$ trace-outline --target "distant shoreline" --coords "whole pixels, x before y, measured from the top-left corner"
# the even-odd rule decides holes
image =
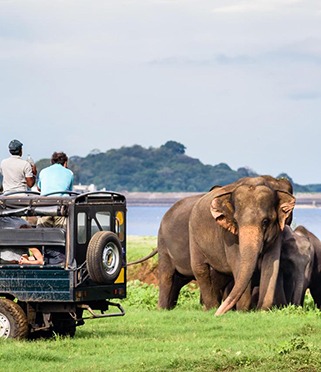
[[[147,192],[129,192],[124,194],[127,200],[127,204],[131,206],[171,206],[177,201],[186,197],[191,196],[202,194],[197,192],[189,192],[191,193],[183,192],[163,193],[157,192],[153,193]],[[296,208],[321,208],[321,193],[297,193],[294,195],[296,198]]]
[[[186,197],[200,194],[202,193],[183,193],[185,192],[177,193],[163,193],[157,192],[153,193],[147,192],[130,192],[128,193],[124,193],[128,205],[141,206],[157,206],[172,205],[177,201]]]

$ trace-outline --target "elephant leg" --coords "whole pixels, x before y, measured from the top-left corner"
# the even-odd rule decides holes
[[[310,287],[310,292],[313,299],[318,309],[321,309],[321,287],[319,283],[316,284],[318,285],[312,284]]]
[[[251,284],[250,282],[245,291],[239,300],[236,305],[236,310],[249,310],[252,306],[252,301],[253,301]],[[225,288],[224,292],[223,299],[227,298],[228,295],[231,291],[234,285],[234,281],[232,279]]]
[[[270,308],[273,306],[277,283],[279,271],[280,263],[281,243],[281,239],[279,236],[277,241],[274,245],[273,249],[267,251],[264,255],[262,261],[260,282],[259,293],[259,299],[257,309],[265,310]]]
[[[305,279],[303,275],[302,276],[302,277],[297,279],[295,282],[292,299],[291,303],[294,305],[301,306],[303,306],[304,302],[304,299],[306,291]]]
[[[283,272],[282,268],[281,268],[278,275],[276,290],[275,292],[273,304],[278,307],[282,307],[288,305],[290,301],[286,298],[286,293],[288,293],[293,290],[288,288],[287,288],[285,283],[287,283],[286,279],[284,284],[284,278],[285,274]]]
[[[175,268],[168,254],[166,253],[159,253],[158,271],[159,287],[159,292],[158,307],[165,309],[170,309],[172,304],[169,303],[170,295],[172,290],[173,284],[173,279],[175,272]]]
[[[175,272],[172,278],[172,284],[168,299],[168,308],[171,309],[175,307],[177,303],[178,298],[181,288],[186,285],[192,280],[195,278],[193,277],[187,277],[182,275],[176,271]]]
[[[250,282],[245,291],[239,300],[236,305],[236,309],[239,310],[245,311],[250,309],[251,308],[252,296],[252,287],[251,282]]]
[[[255,286],[252,290],[251,301],[251,308],[254,309],[258,306],[257,305],[259,297],[259,286]]]
[[[232,289],[234,285],[234,281],[233,279],[229,282],[228,282],[224,289],[223,293],[223,297],[222,300],[224,301],[228,296]]]
[[[176,271],[169,273],[169,272],[164,275],[160,275],[159,286],[159,297],[158,306],[159,308],[168,309],[168,310],[172,309],[176,306],[178,298],[181,288],[190,282],[195,277],[186,277],[181,275]]]
[[[213,294],[213,299],[216,304],[217,302],[217,306],[225,299],[231,290],[234,284],[233,279],[233,278],[225,274],[220,273],[212,268],[210,268],[211,278],[211,282]],[[204,306],[204,302],[201,294],[200,299],[200,304]]]
[[[212,276],[211,270],[209,264],[198,264],[193,267],[193,271],[196,279],[200,288],[201,298],[201,302],[206,310],[208,310],[214,307],[218,307],[221,301],[222,293],[213,285]],[[223,288],[219,288],[221,290]],[[220,285],[217,286],[220,287]]]
[[[211,267],[210,271],[211,275],[211,281],[212,289],[214,300],[218,305],[225,299],[233,287],[234,284],[233,277],[219,272]]]
[[[201,302],[206,310],[216,307],[218,307],[221,303],[224,290],[228,283],[232,278],[225,274],[219,272],[208,264],[205,259],[203,255],[199,250],[198,243],[193,238],[190,242],[191,264],[192,270],[200,289],[201,298]]]
[[[158,269],[159,275],[159,294],[158,307],[165,309],[172,309],[176,306],[180,290],[183,286],[189,283],[194,277],[189,277],[182,275],[177,272],[173,263],[171,259],[168,254],[159,254],[159,265]]]

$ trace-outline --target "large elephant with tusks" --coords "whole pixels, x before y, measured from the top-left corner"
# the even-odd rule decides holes
[[[157,250],[152,253],[152,255],[158,252],[159,257],[158,261],[159,281],[159,294],[158,307],[166,309],[170,309],[174,308],[177,302],[180,290],[185,285],[195,278],[191,265],[189,226],[189,222],[192,211],[194,207],[206,194],[201,194],[184,198],[178,201],[167,211],[163,217],[159,228]],[[233,285],[233,274],[231,269],[223,271],[225,267],[218,264],[218,271],[210,267],[211,280],[210,285],[212,298],[211,303],[214,307],[218,307],[221,303],[224,291],[227,285]],[[276,179],[270,176],[262,176],[261,178],[272,190],[280,190],[286,193],[292,194],[292,184],[286,179]],[[243,310],[249,309],[251,305],[251,293],[247,293],[247,296],[243,295],[236,305],[236,309]],[[210,194],[223,189],[219,185],[212,189]],[[286,222],[291,223],[292,214],[290,212]],[[240,184],[244,183],[249,179],[241,179],[236,184]],[[202,224],[202,217],[199,223]],[[211,210],[208,206],[207,211]],[[213,224],[212,217],[210,217]]]
[[[295,203],[295,197],[283,187],[278,187],[278,180],[268,176],[243,178],[232,184],[214,189],[199,199],[193,207],[189,219],[189,244],[191,259],[191,268],[200,288],[202,298],[205,308],[209,309],[218,305],[215,300],[213,284],[211,277],[211,268],[221,273],[233,276],[235,284],[227,297],[217,310],[215,315],[223,314],[235,306],[243,295],[251,301],[251,280],[255,271],[259,270],[260,278],[259,297],[257,307],[261,309],[269,309],[273,303],[279,269],[282,238],[281,232],[291,216]]]

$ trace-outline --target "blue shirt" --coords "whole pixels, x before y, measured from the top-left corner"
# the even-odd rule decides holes
[[[53,192],[66,191],[72,191],[73,185],[73,178],[74,180],[73,172],[69,169],[66,168],[62,165],[57,163],[41,170],[39,174],[38,184],[37,182],[38,187],[41,191],[41,195],[45,195]]]

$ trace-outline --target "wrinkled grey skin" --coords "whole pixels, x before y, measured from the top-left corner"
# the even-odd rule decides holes
[[[159,273],[159,296],[158,307],[168,309],[173,308],[176,304],[180,290],[183,286],[195,278],[190,262],[189,239],[189,218],[194,205],[206,194],[201,194],[196,196],[185,198],[174,204],[167,212],[162,219],[158,235]],[[219,306],[222,299],[222,294],[226,286],[233,278],[233,272],[222,272],[221,266],[217,271],[210,267],[210,283],[213,306]],[[292,192],[292,187],[288,180],[277,180],[269,176],[263,176],[263,178],[270,187],[276,190],[282,190],[285,192]],[[248,292],[237,303],[237,309],[245,309],[249,308],[249,302],[252,294]],[[246,179],[241,179],[235,184],[241,184]],[[291,213],[289,214],[287,223],[290,223]],[[221,187],[217,187],[213,190],[222,189]]]
[[[193,207],[197,200],[198,200],[204,195],[202,194],[185,198],[175,203],[165,214],[162,219],[158,233],[158,241],[157,245],[158,249],[159,295],[158,306],[165,309],[172,309],[176,305],[179,293],[181,288],[195,278],[191,268],[190,261],[189,245],[188,224],[190,214]]]
[[[291,214],[295,204],[295,197],[278,185],[278,181],[268,176],[263,177],[245,178],[224,187],[217,188],[203,196],[195,204],[189,217],[189,238],[192,270],[199,285],[204,304],[207,309],[218,306],[215,300],[213,283],[211,279],[211,268],[225,275],[233,275],[235,284],[228,296],[216,311],[215,315],[223,314],[232,308],[245,296],[246,306],[250,307],[251,301],[251,280],[256,270],[260,267],[260,280],[258,308],[265,309],[272,308],[279,269],[282,236],[282,232],[287,221],[291,218]]]
[[[282,235],[282,241],[281,258],[278,282],[278,286],[275,298],[275,305],[279,306],[292,304],[295,305],[303,306],[305,294],[308,287],[310,286],[314,264],[314,254],[315,256],[314,246],[310,240],[306,235],[307,230],[302,225],[293,231],[289,226],[286,226]]]
[[[294,230],[296,234],[299,234],[309,239],[310,242],[313,248],[313,263],[312,272],[310,277],[310,281],[308,287],[313,298],[315,303],[320,310],[321,308],[321,241],[311,232],[303,226],[299,226]]]
[[[200,194],[195,196],[184,198],[175,203],[165,214],[161,222],[158,234],[158,250],[159,294],[158,307],[166,309],[171,309],[175,307],[179,296],[180,289],[191,281],[195,279],[190,263],[188,224],[190,214],[194,205],[205,194]],[[217,303],[220,303],[222,299],[222,288],[224,289],[226,285],[231,279],[231,277],[212,270],[211,274],[215,289],[214,291]]]

